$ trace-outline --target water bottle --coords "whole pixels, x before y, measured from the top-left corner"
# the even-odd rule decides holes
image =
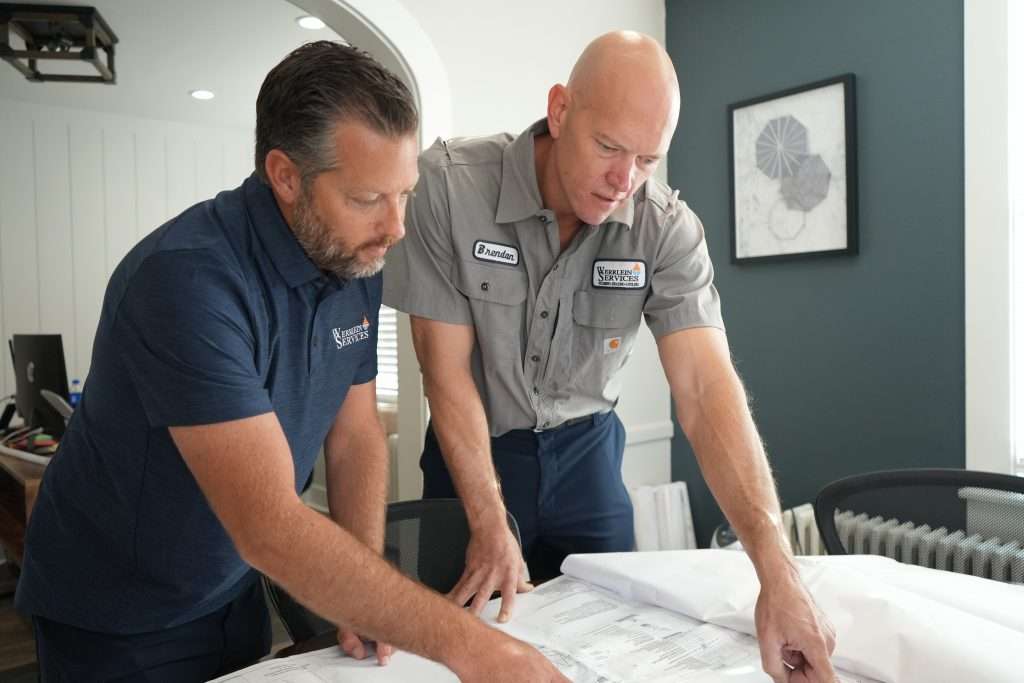
[[[78,404],[81,398],[81,382],[77,379],[72,379],[69,395],[69,402],[72,408],[75,408]]]

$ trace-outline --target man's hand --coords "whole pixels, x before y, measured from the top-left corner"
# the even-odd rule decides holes
[[[454,663],[449,665],[462,683],[571,683],[570,679],[561,674],[540,652],[521,641],[514,639],[492,629],[488,629],[491,633],[488,640],[492,638],[499,642],[486,644],[480,648],[469,648],[463,662]]]
[[[755,608],[755,620],[764,671],[777,683],[833,683],[837,679],[829,658],[835,647],[836,641],[835,631],[828,619],[821,613],[797,577],[786,577],[767,585],[763,585]]]
[[[517,593],[530,591],[534,587],[525,580],[526,570],[519,545],[502,515],[501,521],[473,530],[466,554],[466,565],[463,575],[448,596],[460,606],[464,606],[472,598],[471,610],[478,616],[495,591],[500,591],[502,602],[497,621],[505,622],[510,618]]]
[[[363,640],[353,631],[346,627],[340,627],[337,633],[338,643],[342,650],[349,656],[359,660],[364,659],[367,655],[367,647]],[[387,665],[394,651],[394,647],[388,644],[377,642],[375,648],[378,661],[381,666]]]

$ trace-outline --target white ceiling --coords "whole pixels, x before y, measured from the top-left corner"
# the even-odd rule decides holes
[[[81,4],[96,7],[119,39],[116,49],[117,84],[31,83],[7,63],[0,61],[0,97],[55,106],[89,109],[129,116],[253,130],[255,123],[255,100],[265,74],[292,49],[311,40],[340,38],[329,27],[315,32],[298,27],[294,20],[306,13],[285,0],[87,0],[81,3],[65,0],[34,0],[35,4]],[[211,101],[196,101],[188,93],[194,89],[211,89],[217,96]],[[57,71],[63,62],[40,62],[40,71]]]

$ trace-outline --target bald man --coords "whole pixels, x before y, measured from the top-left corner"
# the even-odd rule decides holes
[[[534,582],[555,576],[569,553],[629,551],[634,548],[632,508],[620,472],[626,433],[614,411],[622,372],[643,316],[654,335],[681,425],[694,448],[706,480],[749,553],[762,584],[756,617],[765,670],[777,681],[832,681],[833,632],[800,582],[782,529],[779,505],[767,459],[730,356],[702,226],[695,214],[652,174],[667,152],[679,115],[679,86],[670,58],[656,41],[639,33],[619,32],[598,37],[581,55],[567,83],[550,88],[546,116],[519,135],[439,141],[420,157],[420,182],[407,210],[405,239],[390,255],[385,276],[384,303],[412,315],[412,330],[432,416],[421,461],[425,498],[459,496],[465,503],[472,532],[465,572],[449,596],[479,611],[495,590],[502,592],[501,620],[509,618],[517,591],[529,590],[522,557]],[[518,519],[523,554],[506,523],[506,508]]]

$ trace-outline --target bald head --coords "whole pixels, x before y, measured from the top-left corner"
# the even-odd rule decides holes
[[[667,153],[677,122],[679,110],[679,88],[674,68],[664,49],[652,38],[638,33],[623,31],[602,35],[587,46],[579,58],[566,85],[556,84],[549,90],[547,114],[548,136],[538,136],[535,145],[535,162],[544,205],[556,212],[560,226],[577,222],[598,226],[628,200],[647,180]]]
[[[651,37],[632,31],[616,31],[599,36],[586,47],[575,64],[566,87],[574,103],[580,106],[616,106],[631,105],[641,107],[650,115],[660,114],[674,126],[679,107],[679,87],[674,67],[668,55],[659,43]]]

